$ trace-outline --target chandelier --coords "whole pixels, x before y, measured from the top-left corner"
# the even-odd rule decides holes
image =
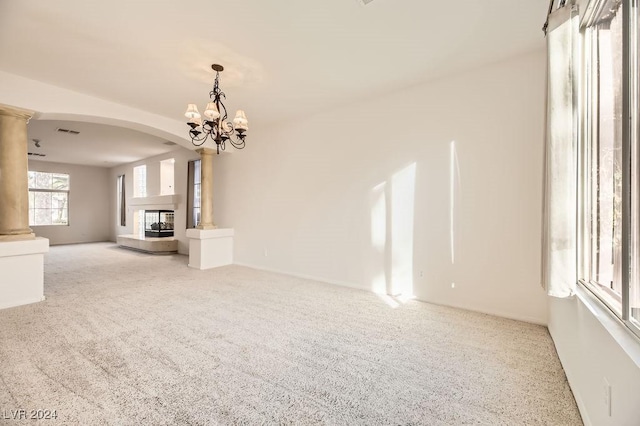
[[[219,73],[224,70],[223,66],[214,63],[211,67],[216,73],[213,89],[209,92],[210,101],[203,112],[204,121],[195,104],[188,104],[187,110],[184,115],[190,120],[186,123],[190,126],[189,135],[194,146],[202,146],[209,138],[216,143],[217,153],[219,154],[221,149],[224,150],[227,141],[236,149],[243,149],[245,145],[246,132],[248,131],[248,121],[245,114],[241,109],[237,111],[233,122],[227,121],[227,110],[222,100],[226,99],[226,95],[221,90],[219,86]]]

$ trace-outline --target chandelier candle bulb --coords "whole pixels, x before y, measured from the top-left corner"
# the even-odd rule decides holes
[[[235,129],[238,130],[248,131],[248,121],[245,114],[243,110],[238,110],[235,117],[233,121]]]
[[[185,113],[185,117],[189,118],[190,119],[196,119],[201,117],[196,105],[194,104],[188,104],[188,107],[186,112]]]
[[[207,105],[203,114],[205,118],[204,123],[201,119],[201,116],[195,104],[188,104],[187,110],[184,116],[189,119],[187,123],[189,127],[189,136],[194,146],[201,146],[210,138],[216,145],[217,153],[225,149],[227,140],[235,149],[243,149],[245,146],[246,132],[248,131],[248,122],[244,110],[237,110],[236,115],[232,122],[227,120],[228,116],[226,107],[222,101],[226,96],[219,86],[219,73],[224,70],[223,66],[214,63],[211,67],[216,73],[213,88],[209,93],[210,101]]]
[[[204,112],[204,116],[211,120],[214,120],[220,117],[220,114],[215,104],[216,103],[211,102],[209,103],[208,103],[206,108]]]

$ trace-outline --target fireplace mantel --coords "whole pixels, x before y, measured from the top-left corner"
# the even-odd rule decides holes
[[[129,198],[129,205],[130,206],[137,210],[176,210],[180,197],[179,195],[161,195],[159,196],[139,197]]]

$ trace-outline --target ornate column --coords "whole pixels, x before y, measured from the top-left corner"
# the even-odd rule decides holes
[[[186,229],[186,235],[189,240],[189,267],[202,270],[233,264],[233,245],[234,229],[218,229],[213,221],[213,157],[216,151],[208,148],[202,148],[197,150],[201,158],[201,222],[195,229]]]
[[[200,224],[195,228],[205,230],[212,229],[216,229],[213,219],[213,156],[216,152],[215,150],[208,148],[202,148],[195,151],[200,154],[201,160],[201,217]]]
[[[0,105],[0,242],[4,241],[25,240],[34,239],[35,235],[29,227],[28,176],[28,161],[27,124],[32,115],[30,111]]]

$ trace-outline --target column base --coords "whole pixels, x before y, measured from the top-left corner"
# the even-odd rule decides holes
[[[189,267],[204,270],[231,264],[233,263],[233,241],[234,229],[187,229],[186,236],[190,239],[189,244]]]
[[[32,240],[14,241],[0,241],[0,279],[0,309],[18,306],[43,301],[44,299],[44,253],[49,252],[49,239],[38,237]]]
[[[200,230],[209,230],[218,229],[216,225],[214,224],[209,225],[207,224],[201,224],[197,226],[196,225],[195,229]]]
[[[18,241],[27,240],[32,240],[36,239],[36,238],[35,234],[31,232],[32,233],[14,234],[0,234],[0,242]]]

